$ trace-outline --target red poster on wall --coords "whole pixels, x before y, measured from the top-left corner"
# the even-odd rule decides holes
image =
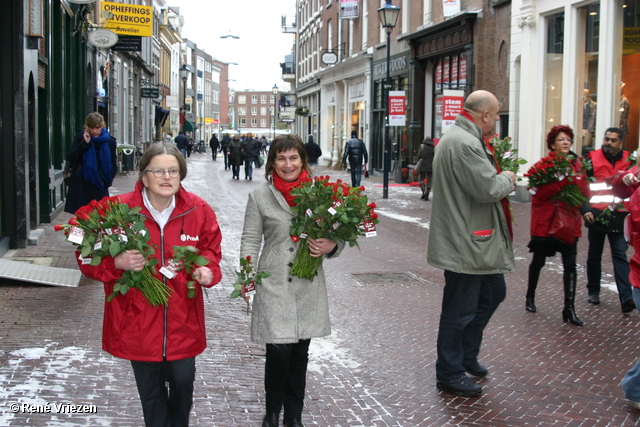
[[[460,90],[446,90],[444,92],[442,110],[442,132],[443,134],[453,125],[458,114],[462,112],[464,101],[464,91]]]
[[[388,107],[389,115],[389,126],[405,126],[406,122],[406,100],[405,91],[389,91],[389,103]]]
[[[458,57],[457,55],[452,57],[451,64],[451,88],[453,89],[457,89],[458,87]]]
[[[436,90],[439,91],[442,89],[442,63],[439,59],[436,64],[435,72]]]
[[[450,86],[450,58],[446,56],[443,60],[443,88],[447,90]]]
[[[460,62],[459,67],[459,85],[461,86],[465,86],[467,81],[467,59],[465,54],[461,54],[459,62]]]

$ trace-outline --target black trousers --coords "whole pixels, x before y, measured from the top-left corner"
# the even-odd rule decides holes
[[[308,360],[308,351],[311,339],[306,339],[290,344],[266,344],[266,351],[265,377],[266,407],[267,413],[279,413],[284,405],[284,418],[301,418],[306,385],[306,375]]]
[[[193,401],[193,396],[195,373],[195,357],[175,361],[149,362],[131,361],[138,390],[142,405],[145,424],[146,427],[187,427],[189,423],[189,416]]]

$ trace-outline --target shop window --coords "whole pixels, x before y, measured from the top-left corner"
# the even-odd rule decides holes
[[[579,22],[578,39],[578,46],[583,48],[577,51],[578,98],[578,127],[574,130],[576,146],[574,147],[579,153],[587,147],[594,148],[598,97],[597,85],[598,69],[598,55],[600,20],[600,3],[595,3],[578,9]]]
[[[620,0],[618,12],[622,14],[623,25],[621,29],[622,33],[620,39],[622,43],[621,50],[620,81],[615,84],[619,92],[615,101],[619,104],[616,110],[615,124],[623,131],[624,148],[631,151],[638,149],[638,144],[640,123],[639,119],[640,91],[640,0]]]
[[[561,95],[562,91],[563,57],[564,43],[564,12],[546,17],[546,36],[545,71],[545,134],[554,126],[560,124],[562,101]]]

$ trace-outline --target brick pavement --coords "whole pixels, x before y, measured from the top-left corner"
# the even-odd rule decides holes
[[[629,426],[637,424],[639,414],[622,396],[619,381],[640,354],[637,337],[639,330],[638,315],[621,316],[613,279],[608,250],[605,254],[602,305],[589,306],[583,286],[578,289],[577,312],[586,325],[581,328],[562,323],[561,263],[559,257],[549,260],[541,276],[537,300],[538,314],[524,311],[527,268],[530,257],[527,252],[529,204],[515,204],[517,273],[507,276],[508,294],[487,329],[481,356],[491,375],[479,381],[486,390],[479,398],[458,398],[435,390],[435,347],[443,274],[425,263],[430,202],[421,201],[416,187],[390,187],[388,200],[382,200],[379,176],[363,181],[372,200],[378,204],[381,221],[376,239],[361,239],[360,248],[348,248],[340,258],[326,262],[333,328],[332,336],[313,341],[303,421],[310,426],[433,426],[456,425],[501,426]],[[100,350],[103,291],[99,284],[83,278],[79,288],[57,288],[0,281],[0,426],[138,426],[143,420],[129,364]],[[220,162],[212,163],[208,155],[193,154],[189,161],[190,171],[184,186],[201,195],[215,208],[223,233],[223,282],[209,291],[206,306],[209,349],[198,357],[195,402],[191,419],[194,426],[258,426],[263,414],[263,347],[248,341],[249,318],[241,301],[228,301],[237,261],[246,194],[262,180],[257,169],[253,181],[232,181]],[[7,254],[16,257],[51,257],[55,266],[74,267],[72,248],[45,223],[46,232],[42,244]],[[70,403],[96,405],[96,414],[11,414],[8,404],[16,402],[39,404]],[[118,176],[115,186],[118,193],[133,187],[134,177]],[[586,238],[579,243],[580,283],[584,283]],[[318,173],[348,180],[348,173],[319,168]],[[55,222],[69,219],[64,213]]]

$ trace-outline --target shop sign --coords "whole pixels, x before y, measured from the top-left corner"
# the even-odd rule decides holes
[[[340,10],[339,14],[341,19],[345,19],[358,18],[359,16],[359,9],[358,0],[340,0]]]
[[[443,7],[444,17],[449,17],[457,14],[460,13],[460,0],[443,0]]]
[[[205,117],[204,119],[204,123],[207,124],[214,124],[214,120],[213,118]]]
[[[625,27],[623,34],[623,49],[640,49],[640,28],[636,27]]]
[[[389,113],[389,126],[406,126],[406,100],[405,91],[389,91],[388,109]]]
[[[349,98],[348,102],[352,103],[357,102],[364,99],[365,95],[365,88],[366,86],[364,77],[355,80],[349,81]]]
[[[118,42],[110,49],[113,51],[121,51],[138,52],[142,51],[142,37],[137,36],[122,35],[118,37]]]
[[[141,97],[144,98],[158,98],[159,96],[159,89],[155,87],[142,87],[141,90]]]
[[[453,126],[454,123],[457,116],[462,112],[464,103],[464,91],[460,90],[445,90],[443,94],[442,109],[442,133],[444,134],[446,130]]]
[[[108,48],[114,46],[118,41],[118,36],[112,31],[104,29],[98,29],[89,33],[89,41],[95,46],[101,48]]]
[[[153,32],[153,7],[119,3],[101,2],[101,16],[106,18],[106,28],[113,30],[117,34],[151,37]]]
[[[328,51],[323,53],[321,57],[321,61],[326,65],[333,65],[337,63],[338,61],[338,57],[336,53],[332,51]]]

